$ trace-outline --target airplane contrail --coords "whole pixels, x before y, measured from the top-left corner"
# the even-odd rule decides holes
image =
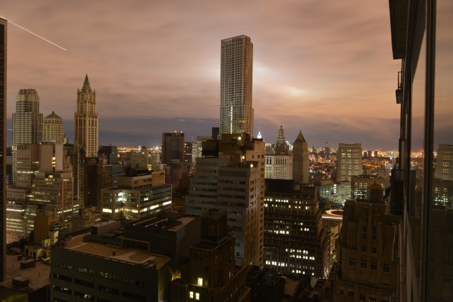
[[[68,50],[64,48],[55,43],[52,42],[37,34],[15,23],[10,20],[0,16],[0,17],[5,19],[10,23],[28,32],[28,33],[32,34],[37,37],[55,46],[65,51],[67,51]]]

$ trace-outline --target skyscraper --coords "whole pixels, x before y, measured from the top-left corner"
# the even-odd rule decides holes
[[[42,138],[43,142],[53,142],[57,144],[64,144],[64,133],[63,122],[62,118],[53,112],[51,114],[44,118],[43,127]]]
[[[209,140],[203,143],[203,157],[197,159],[195,173],[191,180],[190,193],[186,200],[186,214],[200,215],[214,209],[228,213],[228,226],[233,228],[233,234],[236,238],[235,255],[237,265],[250,264],[259,266],[263,265],[264,208],[264,142],[257,139],[252,139],[246,134],[223,134],[221,140]]]
[[[16,113],[13,113],[12,117],[13,125],[13,139],[12,144],[17,146],[23,144],[36,144],[42,140],[42,127],[43,115],[39,111],[39,97],[37,91],[34,89],[20,89],[16,97]]]
[[[348,144],[340,143],[337,152],[337,168],[336,181],[351,181],[351,176],[357,175],[361,175],[363,173],[362,166],[362,148],[360,143],[352,144]]]
[[[225,39],[221,41],[221,94],[220,117],[220,134],[228,133],[237,134],[246,133],[253,137],[254,131],[254,111],[252,107],[252,88],[253,66],[253,45],[250,38],[244,35]]]
[[[89,80],[87,75],[86,75],[82,89],[77,91],[77,110],[74,116],[74,123],[75,127],[74,132],[74,144],[75,150],[79,150],[83,146],[86,152],[86,157],[97,157],[98,145],[98,114],[96,111],[96,91],[91,89]]]
[[[448,180],[453,181],[453,145],[447,144],[439,144],[437,151],[437,162],[436,169],[435,178],[443,180]]]
[[[300,130],[300,132],[293,144],[293,179],[298,182],[307,184],[309,181],[309,174],[308,145],[304,137]]]
[[[0,180],[0,281],[3,281],[5,277],[6,252],[6,189],[5,185],[6,181],[6,161],[5,163],[6,155],[6,112],[7,80],[6,59],[7,61],[7,21],[1,18],[0,19],[0,118],[2,119],[1,126],[2,128],[0,132],[0,167],[1,171]]]

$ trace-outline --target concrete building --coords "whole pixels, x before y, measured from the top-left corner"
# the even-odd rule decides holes
[[[7,92],[7,21],[0,17],[0,114],[3,120],[1,124],[0,137],[0,207],[1,205],[0,214],[0,281],[4,281],[6,274],[5,268],[6,260],[6,194],[6,154],[7,136],[6,132],[7,128],[7,117],[6,119],[7,111],[7,98],[6,100]]]
[[[71,173],[57,172],[36,172],[31,191],[29,201],[36,204],[40,204],[45,206],[45,210],[51,212],[56,217],[66,220],[70,218],[78,209],[78,204],[74,202],[74,197],[73,178]]]
[[[72,228],[73,231],[76,232],[80,230],[88,228],[101,222],[101,211],[99,210],[95,207],[89,207],[87,208],[81,209],[80,208],[78,213],[71,218]]]
[[[190,248],[189,257],[189,262],[182,267],[181,278],[173,280],[171,288],[172,290],[171,301],[175,302],[196,301],[250,301],[250,290],[246,285],[246,280],[247,266],[236,266],[234,250],[235,240],[233,236],[228,234],[227,219],[227,214],[215,211],[201,216],[201,241]]]
[[[166,133],[162,133],[162,149],[161,162],[168,165],[172,163],[184,163],[184,133],[180,132],[181,133],[175,132]]]
[[[51,114],[44,118],[42,135],[42,142],[51,142],[57,144],[61,144],[61,145],[65,144],[65,137],[64,132],[63,121],[61,117],[59,117],[53,110]]]
[[[186,261],[190,246],[196,244],[200,237],[200,221],[198,217],[169,215],[165,216],[154,215],[121,227],[121,223],[113,221],[93,226],[89,229],[79,231],[61,239],[52,249],[51,272],[51,301],[72,301],[83,299],[98,301],[156,301],[170,301],[170,283],[180,272],[181,265]]]
[[[293,144],[293,180],[294,180],[300,183],[309,184],[309,161],[308,157],[309,155],[308,149],[308,145],[300,130],[300,132]]]
[[[212,139],[214,139],[210,136],[197,136],[196,140],[195,141],[192,146],[192,163],[195,164],[197,159],[202,157],[202,143]],[[217,137],[214,138],[215,140]]]
[[[145,169],[152,170],[151,166],[149,162],[149,153],[148,149],[144,146],[139,146],[136,152],[132,151],[130,155],[131,163],[131,168],[136,169]]]
[[[131,169],[127,174],[118,178],[118,188],[101,189],[101,201],[102,215],[104,219],[118,219],[123,218],[129,220],[137,220],[143,217],[160,212],[167,212],[171,210],[172,202],[172,194],[171,185],[165,183],[165,171],[150,172],[147,169],[143,170],[135,170]]]
[[[50,301],[50,282],[49,278],[50,272],[50,266],[46,263],[27,258],[23,258],[23,256],[14,253],[6,255],[6,260],[8,263],[6,270],[6,280],[0,283],[0,296],[3,301],[26,301],[33,302]]]
[[[254,266],[248,270],[247,275],[247,286],[250,287],[251,293],[251,301],[254,302],[266,301],[267,302],[283,302],[285,284],[286,282],[284,277],[280,275],[275,271],[267,268],[261,268]]]
[[[13,128],[13,145],[30,144],[38,144],[42,139],[42,127],[43,117],[42,113],[39,113],[39,97],[37,91],[34,89],[20,89],[16,97],[16,112],[12,114]]]
[[[437,151],[437,160],[435,178],[445,180],[453,181],[453,145],[447,144],[439,144]]]
[[[191,164],[192,162],[192,151],[193,147],[192,142],[185,142],[184,145],[184,162],[187,164]]]
[[[186,200],[186,213],[200,215],[213,209],[228,213],[228,226],[233,228],[233,234],[236,239],[235,249],[236,265],[244,264],[263,265],[263,260],[264,204],[264,142],[256,139],[252,140],[248,134],[237,135],[229,134],[223,134],[221,140],[211,140],[203,143],[203,158],[197,158],[195,175],[191,178],[189,195]]]
[[[387,206],[383,199],[382,189],[381,185],[373,184],[370,188],[370,199],[348,200],[345,205],[343,215],[343,223],[341,231],[339,247],[340,259],[339,258],[340,267],[334,277],[334,301],[392,301],[396,296],[398,284],[398,269],[399,263],[397,258],[395,258],[393,245],[396,239],[396,228],[393,224],[386,221],[385,214]]]
[[[351,181],[351,176],[363,174],[362,165],[362,148],[360,143],[352,144],[348,144],[340,143],[337,152],[337,168],[336,181]]]
[[[96,157],[98,150],[98,114],[96,110],[96,91],[91,89],[90,83],[87,75],[86,74],[82,89],[77,89],[77,109],[74,115],[74,146],[75,150],[79,150],[83,146],[86,152],[86,157]]]
[[[244,35],[233,37],[221,41],[221,91],[220,114],[220,134],[239,134],[246,133],[253,137],[254,135],[254,111],[252,105],[253,57],[253,45],[250,38]]]
[[[351,198],[356,199],[367,199],[369,188],[369,186],[375,183],[381,186],[384,194],[386,188],[385,186],[386,180],[377,176],[371,175],[359,175],[355,176],[351,176]]]
[[[264,242],[265,266],[282,274],[289,274],[293,273],[313,276],[317,278],[325,278],[329,272],[329,238],[327,232],[322,226],[321,212],[317,198],[316,188],[297,184],[291,180],[266,180],[265,205]]]
[[[285,139],[283,126],[281,124],[279,131],[278,138],[274,146],[273,154],[265,154],[265,179],[286,179],[290,180],[293,179],[293,155],[289,153],[289,147]]]

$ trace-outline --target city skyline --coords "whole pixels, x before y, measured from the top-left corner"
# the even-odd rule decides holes
[[[276,141],[278,127],[283,120],[289,142],[294,140],[301,129],[309,145],[323,146],[327,140],[334,148],[341,142],[350,143],[362,142],[364,149],[396,149],[399,113],[393,92],[396,88],[399,63],[391,60],[390,26],[387,3],[372,3],[360,4],[349,2],[330,4],[311,2],[303,3],[289,2],[277,11],[271,3],[258,5],[253,1],[244,5],[241,11],[236,10],[234,4],[213,4],[197,2],[190,7],[185,4],[153,3],[135,1],[133,5],[116,2],[106,9],[105,2],[90,3],[90,9],[81,14],[76,9],[80,4],[67,3],[56,5],[51,1],[27,4],[28,10],[24,11],[13,3],[6,3],[1,15],[66,48],[66,53],[15,27],[10,27],[9,42],[10,53],[16,54],[9,58],[8,117],[10,121],[17,89],[35,88],[41,97],[41,112],[46,116],[53,111],[63,118],[66,134],[73,143],[73,117],[76,89],[82,85],[81,78],[87,73],[98,94],[99,144],[158,146],[162,132],[184,131],[187,142],[192,137],[209,134],[211,127],[219,125],[220,81],[220,40],[243,34],[252,38],[254,45],[253,103],[255,110],[255,135],[260,130],[266,142]],[[38,12],[42,18],[32,18]]]

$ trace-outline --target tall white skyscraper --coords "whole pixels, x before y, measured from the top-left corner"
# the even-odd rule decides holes
[[[221,94],[220,117],[220,134],[230,133],[235,134],[248,133],[252,138],[254,133],[254,111],[252,107],[252,89],[253,67],[253,45],[250,38],[244,35],[225,39],[221,41]]]
[[[96,92],[91,89],[89,80],[87,74],[82,89],[77,91],[77,110],[74,117],[75,124],[74,135],[75,135],[74,144],[77,152],[82,145],[85,149],[86,153],[86,157],[97,157],[98,145],[98,114],[96,111]]]

